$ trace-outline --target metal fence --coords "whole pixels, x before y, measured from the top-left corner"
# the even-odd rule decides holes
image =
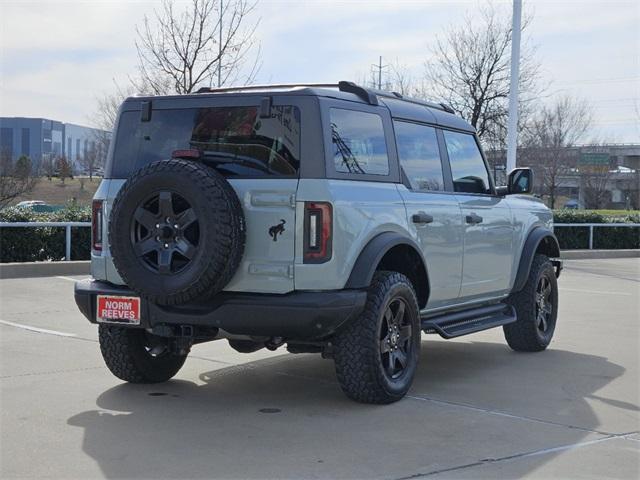
[[[52,227],[65,228],[65,261],[70,261],[71,257],[71,228],[76,227],[91,227],[91,222],[0,222],[0,228],[22,228],[24,227],[31,228]]]
[[[25,227],[29,228],[48,227],[52,227],[65,228],[65,261],[71,260],[71,228],[76,227],[91,227],[91,222],[0,222],[0,228]],[[589,228],[589,249],[593,249],[593,234],[594,228],[613,227],[617,228],[634,227],[640,227],[640,223],[555,223],[554,228],[570,227]]]
[[[640,223],[554,223],[554,229],[558,227],[578,227],[589,228],[589,249],[593,249],[593,236],[594,228],[599,227],[616,227],[614,228],[623,227],[621,228],[630,227],[640,227]]]

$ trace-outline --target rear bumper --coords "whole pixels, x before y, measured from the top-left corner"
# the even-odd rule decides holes
[[[297,291],[283,295],[224,292],[207,301],[178,306],[160,306],[141,299],[141,328],[152,328],[162,325],[187,325],[219,328],[231,334],[242,335],[277,337],[299,340],[317,340],[328,337],[337,331],[340,327],[359,315],[363,309],[366,299],[366,290],[351,290],[319,291]],[[96,295],[138,296],[128,288],[90,279],[76,282],[74,292],[76,304],[83,315],[92,323],[96,323]]]

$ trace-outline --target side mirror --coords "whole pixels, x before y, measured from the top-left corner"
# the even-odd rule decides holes
[[[508,176],[507,193],[510,194],[530,194],[533,190],[533,171],[529,168],[516,168],[510,172]]]

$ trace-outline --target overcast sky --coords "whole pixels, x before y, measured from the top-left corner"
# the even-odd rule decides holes
[[[155,1],[113,0],[59,1],[0,0],[1,55],[0,115],[42,117],[80,124],[90,124],[97,97],[114,89],[114,81],[122,83],[136,69],[135,26],[159,4]],[[255,13],[261,20],[258,33],[263,61],[257,82],[333,82],[344,79],[361,79],[381,54],[387,62],[398,61],[411,67],[412,75],[419,76],[433,40],[448,25],[459,23],[464,15],[477,9],[479,1],[448,1],[408,0],[382,1],[261,0]],[[620,142],[640,142],[640,1],[563,1],[525,0],[524,9],[534,16],[528,36],[536,48],[545,82],[550,82],[548,103],[554,95],[569,93],[587,99],[593,107],[595,124],[589,140]],[[512,2],[494,2],[508,9]]]

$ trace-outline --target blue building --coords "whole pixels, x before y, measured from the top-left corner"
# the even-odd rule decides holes
[[[110,132],[83,126],[41,118],[9,117],[0,117],[0,151],[4,154],[9,154],[14,162],[21,155],[27,155],[32,161],[35,168],[42,166],[44,161],[52,160],[63,155],[71,162],[76,173],[82,171],[82,159],[90,150],[95,149],[100,160],[104,160],[106,153]]]

